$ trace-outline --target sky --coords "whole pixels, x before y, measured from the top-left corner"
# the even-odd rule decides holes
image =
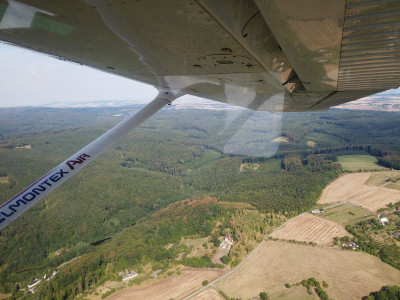
[[[71,102],[105,100],[128,100],[137,103],[150,102],[158,93],[154,87],[121,77],[103,72],[74,63],[64,61],[28,50],[6,44],[0,42],[0,107],[29,106],[39,106],[45,104],[61,102]]]
[[[118,76],[113,75],[71,62],[63,61],[56,58],[0,42],[0,107],[31,106],[40,106],[59,103],[67,103],[71,106],[74,102],[119,101],[129,102],[124,104],[146,103],[152,100],[157,94],[156,89],[152,86]],[[192,99],[200,99],[191,95]],[[395,93],[400,93],[400,88]]]

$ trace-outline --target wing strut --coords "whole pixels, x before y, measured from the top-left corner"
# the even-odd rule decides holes
[[[169,90],[161,90],[155,99],[133,115],[124,120],[70,157],[31,185],[5,203],[0,208],[0,231],[12,221],[31,207],[45,196],[61,185],[68,179],[78,172],[90,162],[106,150],[131,130],[138,126],[166,105],[180,96],[182,96],[182,92],[177,94]]]

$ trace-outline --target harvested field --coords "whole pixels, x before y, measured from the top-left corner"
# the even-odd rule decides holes
[[[318,202],[319,203],[330,203],[347,201],[353,197],[354,197],[370,190],[373,187],[365,185],[365,183],[368,179],[371,176],[372,172],[367,172],[363,173],[358,173],[346,174],[341,176],[325,188]]]
[[[277,231],[273,233],[271,237],[281,239],[301,241],[309,242],[313,242],[322,245],[329,245],[333,243],[333,237],[341,237],[347,235],[349,235],[342,225],[337,223],[333,221],[314,216],[310,214],[304,214],[290,221]]]
[[[373,211],[383,207],[390,203],[394,203],[400,200],[400,191],[396,189],[390,188],[367,185],[366,183],[373,184],[378,184],[387,179],[386,172],[375,173],[367,172],[365,173],[356,173],[343,175],[330,184],[323,192],[321,197],[318,202],[321,203],[327,203],[348,201],[348,202],[359,205]]]
[[[230,297],[239,297],[246,300],[266,290],[272,299],[307,299],[306,289],[301,290],[300,287],[285,289],[284,283],[294,284],[306,278],[315,277],[319,282],[326,281],[330,286],[325,289],[329,297],[335,299],[350,299],[358,299],[380,289],[383,285],[400,285],[400,271],[384,263],[378,258],[362,252],[348,251],[337,249],[297,245],[281,242],[268,241],[255,252],[243,266],[231,275],[221,280],[216,285]]]
[[[131,287],[115,293],[108,297],[107,299],[148,299],[180,299],[194,291],[202,287],[202,282],[205,280],[212,281],[226,272],[220,269],[194,269],[188,268],[182,270],[180,275],[175,274],[146,287]]]
[[[372,211],[377,211],[379,208],[386,207],[386,205],[390,203],[394,203],[400,201],[400,192],[399,190],[384,188],[379,188],[355,198],[351,199],[350,202],[359,205],[368,209]]]
[[[209,288],[191,298],[193,300],[224,300],[224,298],[218,291],[213,288]]]

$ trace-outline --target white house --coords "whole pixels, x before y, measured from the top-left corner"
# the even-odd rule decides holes
[[[385,217],[379,219],[379,223],[381,223],[383,225],[387,224],[388,222],[389,224],[389,220]]]
[[[35,278],[35,280],[29,284],[28,285],[28,289],[31,289],[32,288],[41,282],[41,280],[37,278]]]

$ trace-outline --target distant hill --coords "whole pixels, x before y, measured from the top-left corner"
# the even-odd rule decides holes
[[[400,90],[390,90],[384,92],[373,95],[354,101],[343,104],[336,107],[336,108],[343,109],[359,110],[378,111],[393,111],[400,112]]]

